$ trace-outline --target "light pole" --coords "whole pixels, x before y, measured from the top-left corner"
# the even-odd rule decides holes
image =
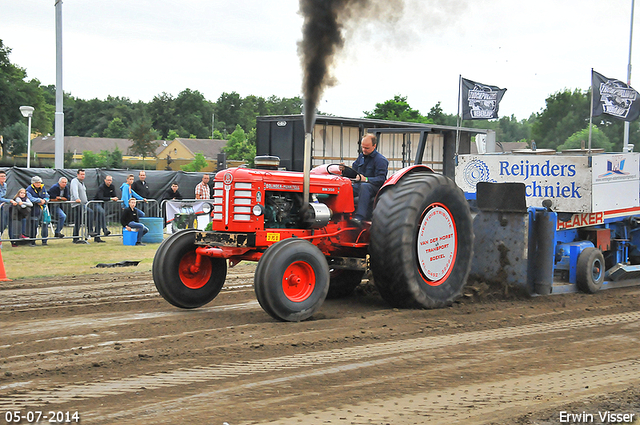
[[[27,168],[30,168],[30,155],[31,133],[31,119],[33,114],[34,108],[30,106],[21,106],[20,109],[21,112],[24,117],[28,117],[28,132],[27,137],[28,135],[27,142]]]

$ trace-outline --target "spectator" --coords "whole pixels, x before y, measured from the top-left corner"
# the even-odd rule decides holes
[[[31,185],[26,188],[26,192],[29,199],[33,204],[30,220],[31,221],[29,237],[36,239],[37,237],[37,232],[43,211],[50,198],[42,182],[42,178],[38,176],[33,176],[31,179]],[[41,229],[42,245],[47,247],[48,229],[48,223],[43,222]],[[29,246],[36,246],[35,241],[31,241]]]
[[[162,200],[182,200],[183,198],[178,189],[180,188],[176,182],[172,183],[170,188],[165,191],[162,197]]]
[[[139,179],[132,184],[132,190],[134,191],[146,200],[151,197],[148,183],[146,181],[146,172],[143,170],[139,170]],[[148,205],[146,202],[144,205],[140,205],[140,209],[146,213]]]
[[[88,200],[86,192],[86,187],[84,183],[85,175],[85,170],[79,168],[76,178],[72,179],[70,186],[70,200],[76,203],[72,208],[74,212],[74,220],[73,243],[80,244],[88,244],[89,242],[79,237],[80,226],[85,212],[86,212],[87,222],[87,228],[89,231],[89,236],[98,236],[92,231],[93,227],[93,210],[87,206]]]
[[[111,201],[118,201],[115,187],[112,183],[114,179],[108,174],[98,188],[94,200],[98,201],[102,201],[105,203]],[[95,217],[94,221],[95,225],[95,233],[99,235],[102,228],[104,236],[107,236],[111,233],[108,229],[106,223],[104,206],[100,203],[96,203],[94,206]],[[95,236],[94,241],[98,243],[105,243],[99,236]]]
[[[16,201],[10,198],[7,198],[6,172],[0,170],[0,240],[4,231],[9,225],[9,214],[10,206],[17,205]],[[10,233],[9,238],[11,238],[11,228],[9,232]]]
[[[141,196],[132,189],[134,178],[133,174],[129,174],[125,183],[122,184],[120,188],[121,193],[121,197],[123,204],[123,208],[127,208],[129,203],[129,199],[133,198],[147,202],[147,200]]]
[[[50,202],[64,202],[70,200],[70,193],[68,185],[68,181],[66,177],[60,177],[57,183],[52,186],[49,190]],[[57,220],[54,236],[60,238],[64,238],[62,232],[67,216],[60,204],[58,203],[53,206],[53,215]]]
[[[145,244],[141,242],[142,238],[149,230],[148,228],[139,222],[139,217],[144,217],[144,213],[136,208],[136,199],[130,197],[128,204],[129,206],[123,210],[121,217],[121,224],[129,231],[137,231],[137,239],[136,246],[144,246]]]
[[[208,184],[210,179],[209,175],[205,173],[202,177],[202,181],[195,187],[195,195],[196,199],[210,199],[210,189]]]
[[[20,234],[19,238],[27,239],[26,233],[27,227],[27,218],[30,217],[31,211],[33,204],[29,199],[26,192],[26,189],[20,187],[14,198],[16,205],[12,207],[12,220],[16,228]],[[14,239],[18,239],[18,235],[14,234],[11,238]],[[13,247],[17,246],[17,242],[12,242]]]
[[[132,188],[135,192],[141,196],[146,199],[150,198],[150,191],[148,183],[146,181],[146,172],[143,170],[139,170],[139,179],[133,183]]]

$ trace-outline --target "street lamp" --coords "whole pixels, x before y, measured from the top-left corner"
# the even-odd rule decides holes
[[[30,168],[30,155],[31,133],[31,119],[33,115],[34,108],[30,106],[21,106],[20,109],[21,112],[24,117],[28,117],[28,127],[27,150],[27,168]]]

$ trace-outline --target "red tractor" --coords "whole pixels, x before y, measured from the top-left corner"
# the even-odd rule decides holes
[[[338,297],[352,292],[369,268],[379,293],[391,305],[397,307],[436,308],[448,305],[460,295],[470,270],[473,239],[472,218],[463,193],[452,180],[423,165],[416,165],[402,169],[387,180],[377,195],[371,222],[365,222],[363,229],[350,224],[354,208],[352,181],[340,175],[336,165],[321,165],[308,174],[272,169],[233,168],[218,172],[215,177],[211,216],[212,231],[185,230],[174,234],[163,242],[157,251],[153,264],[153,277],[158,291],[169,303],[181,308],[198,308],[217,297],[225,281],[228,263],[232,267],[242,261],[257,261],[254,283],[256,297],[263,309],[274,318],[285,321],[302,321],[317,311],[327,296]]]

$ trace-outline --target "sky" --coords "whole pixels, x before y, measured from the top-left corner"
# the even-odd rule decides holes
[[[565,89],[589,89],[592,68],[607,77],[627,81],[632,0],[404,0],[404,8],[393,14],[381,12],[347,28],[344,48],[334,62],[335,85],[326,89],[318,107],[321,112],[355,119],[396,95],[406,96],[410,106],[425,115],[439,101],[445,113],[456,114],[459,77],[508,89],[500,105],[500,116],[515,116],[519,121],[544,110],[547,97]],[[297,0],[63,0],[63,90],[75,97],[87,99],[117,96],[147,102],[163,92],[176,96],[185,89],[198,90],[209,101],[216,101],[222,93],[237,92],[242,96],[287,97],[302,96],[302,73],[297,46],[302,37],[303,20]],[[56,83],[55,0],[0,0],[0,39],[11,49],[10,62],[26,69],[29,79],[36,78],[44,85]],[[640,90],[640,54],[633,53],[631,85]],[[640,49],[640,27],[635,27],[633,45]],[[370,0],[384,5],[388,0]]]

